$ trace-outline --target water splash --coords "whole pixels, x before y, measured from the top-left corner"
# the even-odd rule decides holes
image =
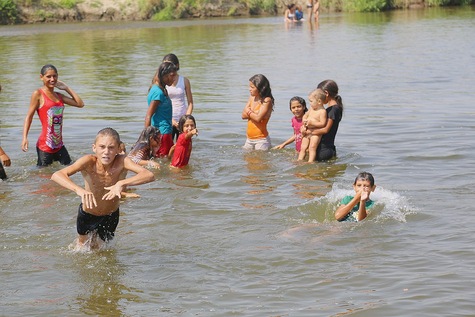
[[[79,243],[78,238],[77,238],[68,246],[68,250],[73,253],[89,253],[93,252],[104,251],[112,249],[115,244],[115,240],[111,240],[106,242],[99,238],[96,232],[88,233],[88,238],[84,244]]]

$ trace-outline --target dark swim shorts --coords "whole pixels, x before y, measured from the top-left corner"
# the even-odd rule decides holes
[[[109,215],[103,216],[96,216],[88,213],[84,211],[81,203],[79,206],[77,220],[77,232],[81,235],[85,235],[91,232],[97,231],[97,233],[102,240],[106,242],[113,239],[115,231],[117,227],[119,220],[119,209]]]
[[[37,147],[38,160],[37,161],[37,166],[45,166],[49,165],[53,163],[53,161],[58,161],[63,165],[68,165],[71,163],[71,159],[67,150],[65,146],[63,146],[60,150],[54,153],[51,153],[45,152],[41,150]]]
[[[0,163],[0,179],[5,180],[7,179],[7,175],[6,174],[3,166],[1,162]]]

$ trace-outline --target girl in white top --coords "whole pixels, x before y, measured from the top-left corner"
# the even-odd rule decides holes
[[[185,77],[178,75],[174,82],[171,86],[166,86],[167,91],[170,98],[172,102],[173,111],[172,118],[173,132],[172,137],[175,140],[179,134],[178,125],[180,118],[184,115],[191,115],[193,110],[193,100],[190,81]],[[168,54],[163,58],[163,62],[172,62],[176,67],[179,71],[179,62],[178,57],[174,54]]]

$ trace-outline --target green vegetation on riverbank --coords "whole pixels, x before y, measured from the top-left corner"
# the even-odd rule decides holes
[[[0,0],[0,24],[72,21],[100,21],[123,20],[153,20],[158,21],[189,18],[258,15],[278,15],[284,12],[286,4],[295,3],[305,5],[306,0]],[[355,12],[373,12],[397,9],[420,8],[430,6],[443,6],[466,5],[474,4],[475,0],[320,0],[322,12],[336,11]]]

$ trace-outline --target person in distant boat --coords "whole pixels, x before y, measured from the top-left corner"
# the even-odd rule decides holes
[[[27,114],[24,121],[23,132],[23,138],[21,147],[24,152],[28,151],[28,135],[32,121],[35,112],[37,112],[42,126],[42,130],[37,142],[36,147],[38,157],[37,166],[46,166],[51,164],[55,161],[59,161],[62,165],[67,165],[71,163],[71,159],[67,150],[63,143],[62,134],[64,104],[80,108],[85,106],[80,96],[64,83],[58,80],[58,72],[55,66],[48,64],[43,66],[40,72],[40,78],[43,83],[42,87],[34,91],[31,97],[30,104]],[[71,96],[65,95],[55,91],[55,88],[63,90]]]
[[[353,186],[355,192],[355,196],[346,196],[343,198],[334,214],[336,219],[341,222],[342,221],[358,222],[366,218],[368,214],[368,210],[375,204],[370,198],[370,193],[374,191],[376,187],[374,178],[372,174],[367,172],[361,172],[356,176]]]
[[[247,103],[242,112],[242,119],[247,121],[247,138],[243,148],[246,150],[268,150],[271,146],[271,142],[267,128],[267,124],[272,114],[274,103],[274,98],[272,94],[269,81],[263,74],[256,74],[249,79],[249,88],[250,96]]]
[[[144,127],[153,126],[159,130],[161,134],[160,146],[158,150],[154,155],[158,157],[167,157],[171,147],[173,146],[173,141],[172,134],[173,130],[172,119],[172,103],[167,91],[166,86],[169,86],[173,84],[177,75],[177,67],[172,62],[166,61],[167,62],[162,62],[154,76],[147,96],[148,108],[145,118]]]
[[[296,20],[295,16],[296,6],[294,3],[290,3],[292,4],[287,5],[287,8],[284,13],[284,21],[287,22],[295,22]]]
[[[308,127],[314,130],[303,131],[302,134],[305,136],[311,133],[313,135],[323,135],[317,149],[317,153],[316,157],[317,161],[322,161],[329,160],[336,157],[337,152],[334,142],[343,113],[343,105],[341,96],[338,93],[339,89],[335,81],[331,80],[324,80],[318,84],[317,88],[321,89],[325,92],[326,96],[325,104],[327,105],[326,111],[327,113],[327,120],[326,125],[322,128],[315,128],[309,121]]]
[[[184,115],[191,115],[193,111],[194,104],[193,103],[193,99],[190,82],[188,78],[179,75],[178,71],[180,68],[178,57],[174,54],[168,54],[163,58],[163,62],[172,62],[176,66],[177,70],[177,75],[174,82],[170,85],[166,85],[166,89],[171,100],[173,109],[172,114],[172,118],[173,132],[172,137],[174,141],[176,141],[180,132],[179,131],[178,126],[180,118]]]
[[[51,179],[63,187],[75,192],[82,199],[78,209],[77,224],[78,237],[75,249],[88,251],[94,249],[99,249],[105,244],[101,242],[107,242],[113,239],[119,220],[119,200],[125,187],[147,183],[155,179],[154,174],[148,170],[135,163],[125,155],[119,154],[120,137],[116,130],[108,127],[99,131],[92,146],[94,155],[85,155],[70,165],[54,173]],[[74,183],[69,177],[79,172],[83,175],[85,184],[84,188]],[[133,177],[126,178],[127,171],[137,173]]]

